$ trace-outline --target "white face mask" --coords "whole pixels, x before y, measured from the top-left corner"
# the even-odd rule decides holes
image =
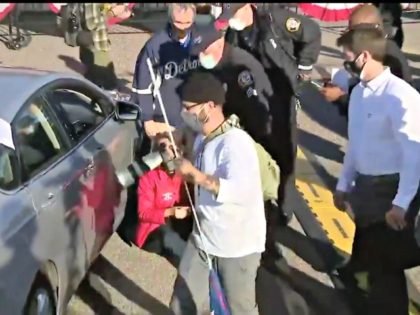
[[[208,114],[204,122],[200,122],[199,115],[204,107],[202,107],[202,108],[198,114],[195,114],[191,113],[185,109],[181,111],[181,117],[186,125],[191,129],[196,132],[198,133],[202,133],[203,131],[203,125],[208,119]]]
[[[223,10],[222,7],[213,5],[211,6],[211,10],[210,14],[216,19],[220,16]]]
[[[229,21],[229,26],[233,29],[237,31],[241,31],[245,29],[246,25],[240,20],[239,19],[231,18]]]
[[[196,132],[201,133],[203,129],[203,127],[201,123],[196,115],[188,112],[189,111],[183,110],[181,113],[181,117],[186,125],[191,129]]]
[[[200,65],[206,69],[212,69],[216,67],[217,65],[217,63],[215,59],[210,55],[206,55],[200,54],[199,57]]]

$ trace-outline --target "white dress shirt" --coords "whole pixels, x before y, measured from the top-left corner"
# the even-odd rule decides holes
[[[407,209],[418,189],[420,177],[420,94],[410,85],[390,72],[388,67],[379,76],[368,82],[361,82],[354,88],[350,97],[349,112],[348,135],[349,139],[342,170],[337,186],[337,190],[346,191],[350,190],[357,173],[365,175],[383,175],[399,173],[400,177],[398,191],[393,201],[394,205]]]
[[[201,187],[195,187],[195,201],[197,213],[202,231],[205,247],[202,242],[195,226],[192,235],[197,246],[203,250],[207,249],[210,254],[219,257],[231,258],[240,257],[255,253],[262,253],[265,249],[266,223],[265,218],[263,196],[260,177],[259,162],[254,143],[250,136],[242,130],[237,128],[233,128],[207,143],[203,152],[197,152],[196,167],[206,174],[219,178],[220,184],[219,192],[217,196]],[[195,150],[200,149],[203,137],[199,136],[195,144]]]

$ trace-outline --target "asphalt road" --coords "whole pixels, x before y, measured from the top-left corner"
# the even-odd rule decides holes
[[[82,284],[69,306],[69,314],[169,314],[168,305],[171,294],[176,271],[165,259],[126,245],[115,235],[105,247],[102,254],[94,265],[90,274]],[[298,223],[295,219],[289,228],[284,231],[285,238],[302,241],[296,243],[299,249],[287,250],[287,259],[291,268],[288,273],[281,277],[275,277],[263,270],[259,271],[258,294],[261,315],[314,314],[324,315],[345,314],[349,312],[342,293],[334,289],[328,276],[311,268],[311,260],[306,256],[305,261],[293,253],[311,250]],[[346,142],[346,132],[345,123],[332,105],[327,103],[314,91],[304,93],[302,103],[303,107],[298,116],[300,145],[314,155],[325,169],[325,182],[329,185],[334,185],[342,160]],[[54,36],[51,27],[30,26],[29,29],[36,31],[29,46],[19,51],[8,50],[4,45],[0,45],[0,65],[41,69],[68,72],[82,72],[83,68],[78,59],[78,49],[66,46],[62,38]],[[143,32],[140,27],[116,26],[112,29],[112,55],[122,86],[130,87],[137,55],[149,35]],[[340,52],[333,46],[338,33],[332,29],[323,29],[323,47],[315,77],[321,77],[333,67],[341,65]],[[413,35],[420,31],[420,24],[405,24],[406,41],[404,48],[412,64],[415,76],[420,74],[420,37]],[[0,25],[0,33],[6,30]]]

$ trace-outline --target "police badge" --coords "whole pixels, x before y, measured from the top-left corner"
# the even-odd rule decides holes
[[[251,73],[247,70],[245,70],[241,72],[238,77],[238,84],[241,88],[245,88],[248,87],[254,83]]]
[[[296,32],[300,29],[301,21],[296,18],[291,18],[293,17],[289,18],[288,18],[286,22],[286,27],[289,32]]]

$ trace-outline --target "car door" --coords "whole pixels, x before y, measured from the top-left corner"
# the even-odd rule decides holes
[[[76,215],[74,204],[74,193],[79,185],[73,176],[81,167],[80,163],[69,155],[70,140],[66,135],[57,117],[45,101],[41,93],[30,98],[16,116],[12,123],[12,131],[14,140],[19,157],[23,176],[22,180],[31,195],[33,208],[36,214],[37,233],[32,240],[32,253],[40,263],[52,260],[58,269],[60,278],[60,292],[71,292],[76,289],[85,274],[87,255],[83,240],[82,224]]]
[[[32,253],[32,242],[37,233],[35,216],[32,205],[32,201],[28,192],[27,188],[21,185],[18,161],[15,150],[7,145],[0,138],[0,310],[5,314],[20,314],[35,275],[38,270],[38,262]],[[19,276],[19,281],[15,281],[17,273]]]
[[[72,88],[59,87],[46,93],[46,98],[59,113],[65,122],[65,125],[72,137],[77,154],[85,161],[85,172],[80,181],[82,185],[80,194],[83,207],[85,240],[90,261],[96,257],[108,238],[112,235],[123,218],[126,199],[126,191],[122,189],[116,176],[117,172],[127,167],[133,159],[133,131],[127,126],[118,122],[114,119],[114,107],[111,101],[105,96],[86,86],[73,84]]]

